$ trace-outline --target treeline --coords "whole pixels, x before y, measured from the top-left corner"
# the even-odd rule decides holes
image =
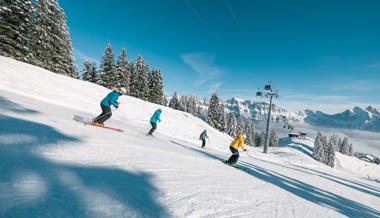
[[[320,162],[332,167],[334,167],[335,157],[335,152],[339,152],[346,155],[351,156],[353,156],[353,147],[352,143],[349,143],[349,141],[348,137],[344,137],[343,140],[339,135],[335,134],[330,137],[328,141],[326,136],[322,135],[322,133],[318,132],[316,138],[314,142],[313,155],[312,153],[313,158]]]
[[[196,96],[192,95],[192,94],[179,97],[176,91],[173,95],[168,102],[168,104],[163,104],[169,107],[174,109],[179,110],[190,113],[199,115],[204,118],[209,125],[220,131],[224,132],[228,134],[232,137],[236,137],[239,133],[246,134],[246,139],[244,143],[250,146],[264,146],[265,140],[265,132],[257,133],[254,130],[254,126],[251,120],[244,118],[241,116],[236,117],[235,113],[231,112],[226,114],[225,112],[223,100],[216,94],[218,93],[213,93],[209,101],[207,101],[207,98],[203,98],[203,101],[199,101]],[[279,142],[279,138],[278,133],[272,130],[269,136],[269,146],[274,147],[278,146]],[[199,106],[199,102],[200,103],[207,108],[206,109]]]
[[[100,69],[97,68],[96,63],[88,60],[84,61],[80,79],[94,83],[108,88],[117,87],[124,87],[127,91],[127,95],[158,104],[165,105],[165,99],[163,93],[163,80],[161,71],[158,69],[149,70],[149,66],[144,60],[142,56],[138,55],[135,62],[128,60],[126,50],[125,48],[122,49],[116,62],[115,57],[111,44],[108,44],[101,61]]]
[[[0,0],[0,55],[10,57],[28,63],[39,66],[53,72],[77,78],[78,71],[74,63],[74,59],[72,46],[68,28],[66,22],[66,15],[56,0]]]

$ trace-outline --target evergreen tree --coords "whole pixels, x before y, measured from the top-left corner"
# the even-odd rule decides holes
[[[243,121],[241,116],[239,116],[237,120],[236,132],[237,134],[242,133],[243,133],[244,128],[243,125]]]
[[[130,77],[130,72],[128,69],[128,63],[127,56],[125,48],[123,48],[116,64],[115,71],[115,77],[116,82],[115,86],[119,87],[123,87],[128,91],[129,91]]]
[[[352,143],[350,143],[348,153],[349,156],[353,156],[354,152]]]
[[[162,101],[162,105],[167,106],[168,106],[168,102],[169,104],[168,99],[166,95],[163,95]]]
[[[174,92],[173,96],[172,97],[169,102],[169,105],[167,105],[171,108],[178,110],[180,109],[180,106],[177,93],[178,92]]]
[[[49,6],[53,14],[52,20],[54,21],[50,30],[52,36],[53,52],[54,56],[53,57],[53,61],[55,65],[54,68],[54,72],[55,72],[76,78],[78,73],[75,65],[74,64],[74,58],[72,45],[70,36],[67,24],[67,18],[62,8],[58,4],[57,0],[49,0]]]
[[[33,17],[33,6],[31,0],[1,0],[0,3],[0,55],[11,57],[24,62],[29,62],[31,58],[30,44],[31,40],[31,33]]]
[[[128,69],[130,73],[130,80],[129,95],[134,97],[138,97],[138,90],[137,88],[138,84],[137,80],[138,80],[135,63],[131,62],[128,65]]]
[[[279,139],[278,135],[276,131],[272,130],[270,133],[269,140],[269,146],[272,147],[278,147],[279,143]]]
[[[344,137],[344,138],[341,145],[340,151],[342,154],[349,155],[349,151],[350,147],[349,149],[350,146],[348,137]]]
[[[139,55],[138,55],[135,67],[136,75],[137,77],[135,82],[136,82],[135,86],[134,87],[136,90],[137,97],[143,100],[149,100],[149,93],[150,95],[148,80],[148,73],[149,71],[147,63],[146,65],[143,58]]]
[[[196,114],[198,110],[196,102],[197,102],[196,96],[192,94],[191,94],[187,96],[187,112],[189,113]]]
[[[211,98],[210,101],[210,105],[208,109],[207,119],[207,123],[208,123],[213,127],[223,132],[225,131],[226,127],[224,107],[224,105],[222,101],[216,93],[213,93]]]
[[[164,95],[163,92],[163,85],[162,76],[160,70],[157,69],[153,69],[149,77],[149,93],[150,91],[149,97],[149,101],[153,103],[160,104],[162,104],[162,100]]]
[[[100,78],[98,74],[97,67],[95,62],[92,62],[90,65],[89,69],[88,80],[89,82],[98,84]]]
[[[74,59],[71,41],[66,21],[66,16],[56,0],[35,0],[35,13],[30,47],[33,54],[33,63],[48,70],[76,78],[78,74],[77,68],[74,64]]]
[[[101,80],[101,85],[105,87],[110,89],[116,86],[117,86],[115,67],[115,59],[113,50],[110,43],[108,43],[107,47],[104,54],[102,58],[101,67],[101,73],[102,71]]]
[[[330,140],[332,139],[330,138],[327,148],[326,160],[325,164],[331,167],[334,167],[335,161],[335,150],[334,139]]]
[[[234,138],[238,135],[236,135],[236,130],[237,122],[235,116],[233,112],[231,112],[226,115],[226,133],[232,137]]]
[[[314,142],[313,154],[313,158],[318,161],[324,163],[326,163],[326,155],[327,141],[325,136],[323,136],[319,131],[317,135],[317,136]]]
[[[187,96],[184,95],[180,97],[179,102],[179,110],[186,112],[187,112],[187,106],[188,104],[187,100]]]
[[[91,62],[89,60],[85,60],[83,63],[82,76],[82,80],[87,81],[89,81],[91,69]]]
[[[255,136],[255,142],[256,146],[264,146],[265,144],[265,137],[266,135],[264,131],[260,132],[262,133],[256,133]]]
[[[254,130],[253,125],[249,120],[247,120],[245,125],[244,132],[246,134],[246,138],[245,142],[246,144],[254,147],[256,146],[255,141],[255,134]]]
[[[31,51],[33,55],[33,64],[49,70],[53,70],[55,64],[53,62],[54,52],[52,35],[50,31],[54,22],[52,15],[53,13],[49,8],[47,0],[35,0],[35,15],[33,21],[33,29],[31,38]]]
[[[339,151],[340,149],[340,143],[339,145],[340,137],[336,134],[334,134],[330,137],[329,142],[331,142],[333,144],[335,151]]]

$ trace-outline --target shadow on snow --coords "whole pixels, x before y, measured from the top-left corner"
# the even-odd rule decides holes
[[[39,154],[37,149],[58,144],[79,142],[80,139],[65,135],[53,128],[43,124],[6,116],[0,114],[0,217],[23,217],[27,216],[42,217],[159,217],[167,217],[167,211],[155,200],[159,192],[152,182],[152,176],[146,173],[133,173],[117,169],[102,167],[95,167],[66,164],[50,161]],[[0,104],[10,110],[20,113],[38,113],[37,111],[29,110],[0,97]]]
[[[238,164],[239,169],[246,173],[264,181],[272,184],[309,201],[317,204],[331,208],[348,217],[380,217],[380,211],[369,207],[349,199],[319,188],[296,179],[292,178],[271,170],[265,169],[243,161],[239,161]],[[216,160],[221,161],[226,159],[222,157],[203,150],[200,150],[183,145],[174,141],[170,141],[184,148],[201,154]],[[325,178],[338,183],[372,195],[378,196],[378,194],[364,189],[348,185],[333,179],[326,177]],[[267,161],[265,161],[270,164],[275,164]],[[290,168],[290,169],[297,170],[297,169]],[[284,167],[286,166],[278,165]],[[302,172],[309,173],[304,171]]]

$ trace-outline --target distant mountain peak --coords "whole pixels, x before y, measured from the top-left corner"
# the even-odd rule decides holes
[[[380,113],[377,109],[370,105],[364,109],[370,112],[375,115],[380,115]]]

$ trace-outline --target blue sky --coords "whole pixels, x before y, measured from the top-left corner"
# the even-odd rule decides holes
[[[208,97],[215,91],[225,100],[232,97],[260,100],[255,97],[256,91],[270,81],[275,89],[279,90],[280,97],[274,101],[292,111],[306,108],[322,110],[331,113],[339,112],[354,105],[364,106],[370,104],[380,109],[380,0],[320,0],[316,1],[296,0],[283,1],[279,0],[253,1],[247,0],[76,0],[59,0],[68,18],[68,23],[77,62],[82,69],[82,59],[89,59],[99,62],[104,52],[107,43],[111,43],[117,57],[122,48],[126,48],[128,58],[134,61],[139,53],[149,65],[150,69],[160,68],[164,76],[164,93],[172,94],[175,90],[180,94],[193,93],[200,97]]]

